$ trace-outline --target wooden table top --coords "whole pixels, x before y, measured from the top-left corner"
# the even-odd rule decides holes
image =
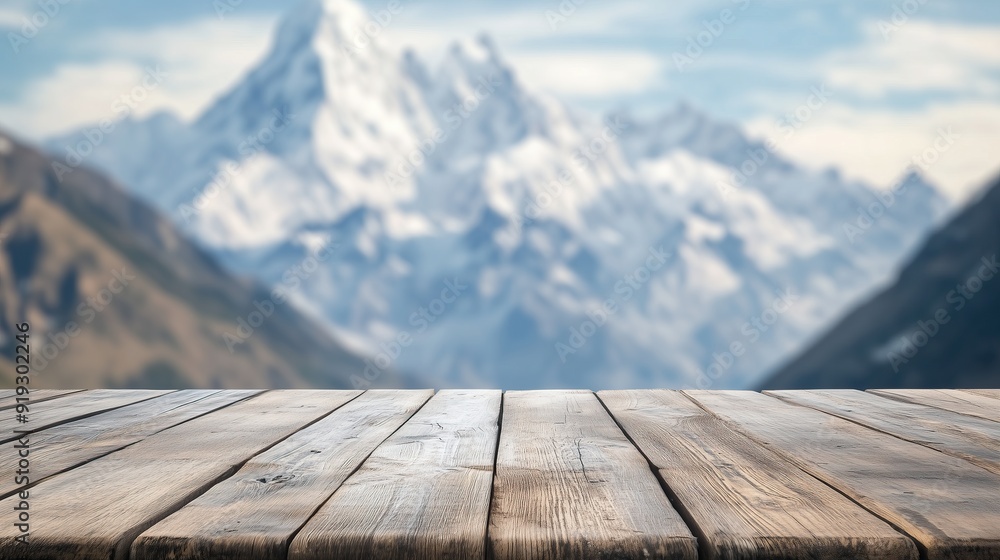
[[[839,559],[1000,558],[1000,390],[777,391],[773,392],[633,390],[627,391],[323,391],[109,390],[32,392],[28,409],[19,411],[13,390],[0,390],[0,558],[65,559],[251,558],[255,559],[484,558],[506,559],[787,558]]]

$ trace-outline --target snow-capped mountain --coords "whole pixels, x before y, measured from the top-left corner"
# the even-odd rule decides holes
[[[86,163],[101,167],[164,211],[233,269],[277,284],[321,242],[334,239],[340,248],[299,286],[297,304],[370,352],[373,364],[357,381],[389,365],[417,372],[441,385],[489,385],[507,388],[550,387],[746,386],[759,378],[865,292],[888,279],[894,267],[945,212],[944,200],[916,174],[908,176],[890,199],[869,186],[800,167],[734,127],[683,104],[651,121],[624,114],[593,118],[525,87],[488,37],[456,43],[437,67],[431,70],[412,52],[395,55],[372,37],[358,41],[368,15],[350,0],[310,0],[291,12],[280,27],[270,55],[188,126],[164,116],[127,124],[97,147]],[[58,155],[76,136],[47,143]]]

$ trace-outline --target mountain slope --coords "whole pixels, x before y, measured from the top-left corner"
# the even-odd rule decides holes
[[[128,134],[108,136],[86,163],[103,168],[172,218],[230,268],[273,285],[323,239],[340,244],[329,263],[301,284],[299,303],[343,337],[351,337],[387,365],[434,377],[434,385],[482,385],[509,388],[554,387],[743,386],[777,363],[846,305],[879,283],[945,211],[942,198],[916,174],[907,178],[907,194],[858,239],[844,235],[843,226],[878,200],[878,190],[830,172],[813,172],[764,150],[764,144],[685,105],[651,121],[620,114],[601,118],[581,114],[524,85],[487,36],[456,43],[436,68],[426,67],[414,53],[391,53],[375,38],[361,49],[352,40],[367,19],[363,9],[348,0],[312,0],[289,12],[268,55],[182,132],[166,117],[128,123]],[[755,171],[738,187],[722,189],[748,161]],[[62,153],[80,137],[73,134],[46,144],[53,153]],[[743,345],[737,360],[725,356],[736,345]],[[134,142],[132,138],[163,138],[163,142]]]
[[[903,269],[894,284],[856,308],[812,346],[785,366],[761,386],[769,389],[905,387],[909,388],[996,387],[1000,382],[1000,283],[997,261],[1000,253],[1000,180],[934,234]]]
[[[267,302],[272,296],[258,285],[237,279],[222,270],[209,256],[179,235],[174,227],[148,207],[127,197],[103,177],[81,168],[58,179],[49,159],[0,133],[0,352],[8,361],[13,352],[13,324],[24,319],[30,323],[34,382],[41,387],[94,387],[117,386],[168,387],[346,387],[351,374],[360,373],[365,365],[288,305],[272,305],[273,311],[245,341],[238,330],[237,317],[256,320],[254,302]],[[12,370],[7,360],[5,374]]]

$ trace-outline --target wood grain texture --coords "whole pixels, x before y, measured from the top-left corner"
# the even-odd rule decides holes
[[[787,559],[810,558],[815,560],[866,559],[917,559],[919,554],[912,540],[829,487],[754,441],[736,432],[677,391],[653,390],[603,391],[597,394],[621,426],[655,467],[685,511],[687,518],[698,528],[702,559]]]
[[[969,461],[1000,475],[1000,423],[940,409],[883,398],[869,393],[850,390],[826,390],[822,391],[766,391],[765,394],[771,395],[791,403],[816,409],[872,428],[880,431]]]
[[[35,432],[64,423],[167,394],[173,391],[165,390],[92,390],[75,393],[29,406],[28,423],[19,423],[14,414],[0,416],[0,443],[16,440],[21,435],[14,435],[14,430]]]
[[[30,434],[27,438],[31,455],[31,485],[36,484],[44,479],[137,442],[153,434],[201,415],[234,403],[259,393],[254,391],[185,390],[175,392]],[[21,486],[15,484],[15,472],[17,465],[13,462],[2,462],[0,466],[0,498],[9,496],[20,490]]]
[[[491,558],[504,560],[567,559],[697,558],[697,542],[669,501],[644,457],[627,439],[593,393],[586,391],[517,391],[504,394],[503,417],[498,452],[489,529]]]
[[[31,390],[28,396],[32,404],[50,400],[71,394],[80,392],[83,390],[61,390],[41,389],[39,390]],[[15,391],[11,390],[9,395],[7,394],[0,396],[0,411],[15,408],[19,401]]]
[[[927,390],[876,390],[867,390],[867,392],[886,398],[928,406],[993,421],[1000,422],[1000,403],[995,399],[988,397],[958,390],[937,389]]]
[[[346,404],[329,415],[248,461],[237,473],[140,535],[131,547],[134,560],[174,559],[284,559],[293,536],[313,514],[381,442],[407,421],[434,393],[428,391],[370,391]]]
[[[246,460],[321,418],[358,395],[357,391],[271,391],[160,432],[126,448],[52,477],[30,490],[32,517],[31,546],[16,544],[17,529],[10,524],[0,524],[0,558],[106,560],[127,558],[133,538],[237,470]],[[18,496],[0,500],[0,510],[12,511]]]
[[[1000,399],[1000,389],[964,389],[961,391],[983,396],[998,399]]]
[[[1000,477],[968,462],[876,431],[816,410],[792,405],[762,394],[743,391],[685,391],[705,408],[741,432],[771,449],[914,537],[926,549],[928,558],[995,559],[1000,555],[1000,500],[996,499]]]
[[[353,474],[309,521],[291,544],[289,560],[356,559],[460,559],[485,558],[485,546],[501,401],[501,391],[441,391],[398,431],[376,449],[359,471]]]

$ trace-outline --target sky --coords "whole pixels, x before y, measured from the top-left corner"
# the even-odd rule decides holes
[[[907,166],[915,164],[954,201],[963,201],[1000,170],[1000,2],[921,0],[889,1],[695,0],[653,1],[551,0],[488,2],[373,0],[362,3],[377,17],[392,5],[395,11],[378,33],[393,49],[411,47],[431,62],[452,42],[487,32],[527,86],[594,114],[625,109],[652,116],[684,101],[717,118],[739,123],[755,137],[780,139],[789,125],[797,129],[792,141],[777,143],[786,156],[814,168],[837,167],[843,174],[889,188]],[[128,0],[4,0],[0,5],[0,126],[34,142],[108,117],[120,96],[145,82],[142,102],[135,101],[137,116],[167,109],[191,120],[265,54],[282,13],[296,4],[261,0],[173,0],[169,2],[136,2]]]

